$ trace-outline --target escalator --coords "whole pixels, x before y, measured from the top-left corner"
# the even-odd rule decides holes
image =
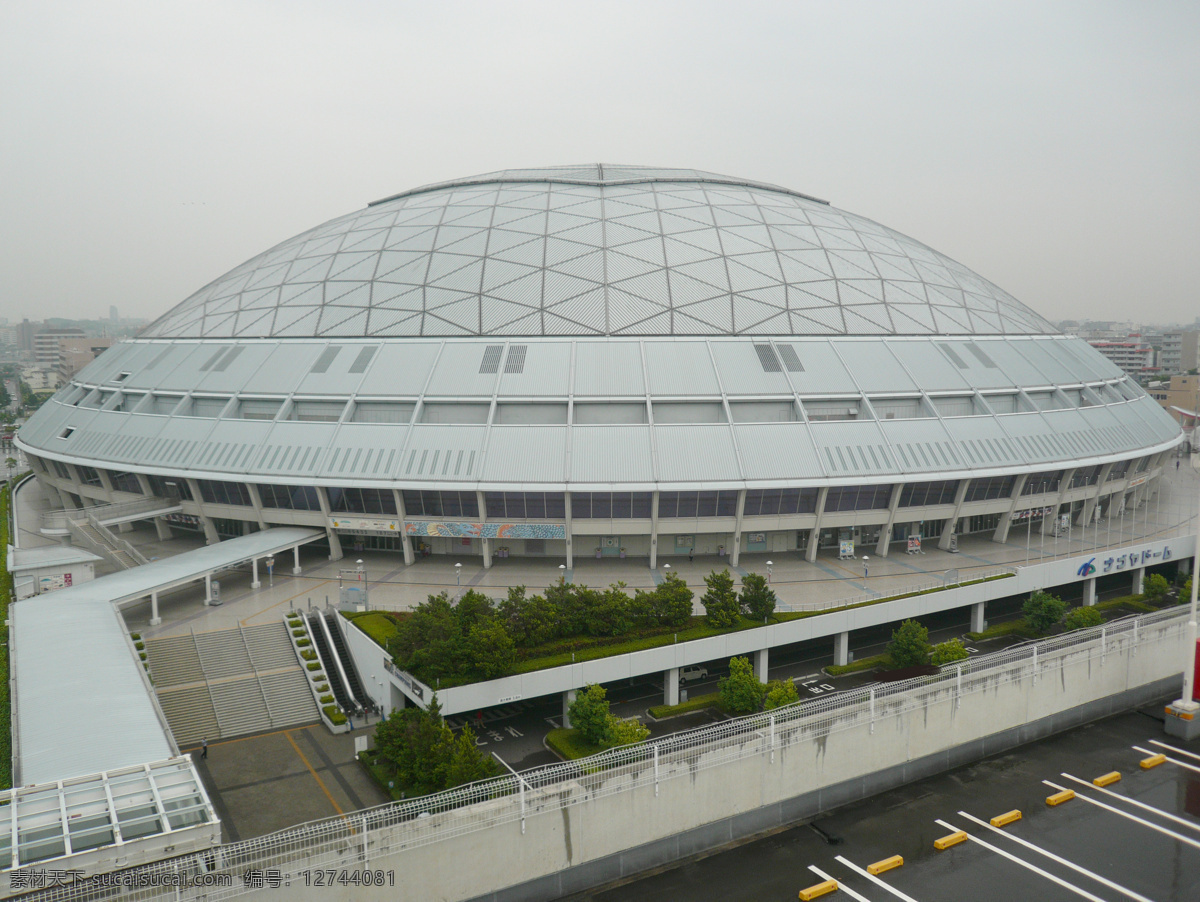
[[[346,645],[339,621],[343,618],[336,614],[330,614],[326,619],[334,648],[338,655],[342,664],[351,695],[357,701],[359,708],[364,710],[372,704],[371,700],[364,690],[355,668],[354,663]]]
[[[360,706],[350,693],[341,676],[341,670],[327,639],[320,610],[308,614],[307,619],[308,630],[337,704],[346,712],[355,713],[359,711]]]

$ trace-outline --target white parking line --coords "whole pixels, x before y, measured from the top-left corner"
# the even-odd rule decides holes
[[[1151,829],[1176,839],[1195,848],[1200,849],[1200,842],[1134,815],[1083,795],[1077,795],[1076,798],[1114,813],[1120,816],[1136,822]],[[1059,791],[1065,791],[1065,788],[1048,780],[1042,780],[1043,783]]]
[[[1049,858],[1058,863],[1090,878],[1139,902],[1154,902],[1154,901],[1055,854],[1048,851],[1009,832],[994,827],[988,822],[975,817],[964,811],[958,811],[959,815],[982,827],[1004,836],[1008,839]]]
[[[856,873],[886,890],[905,902],[916,902],[918,901],[891,886],[874,875],[859,867],[844,857],[839,855],[835,859]]]
[[[1063,777],[1086,787],[1095,792],[1099,792],[1145,810],[1153,812],[1159,816],[1200,832],[1200,825],[1140,801],[1117,793],[1102,787],[1097,787],[1083,780],[1064,773]]]
[[[977,844],[1004,857],[1025,868],[1093,902],[1105,902],[1107,901],[1036,866],[1031,863],[973,835],[969,835],[969,841]],[[937,820],[936,823],[952,831],[957,831],[961,829],[943,820]]]
[[[859,902],[872,902],[853,890],[846,886],[840,881],[835,881],[838,885],[838,891],[846,894]],[[809,869],[824,880],[828,881],[836,879],[815,866],[810,864]]]
[[[1167,761],[1188,770],[1195,772],[1200,773],[1200,767],[1184,762],[1170,756],[1165,756]],[[1150,755],[1159,754],[1150,750],[1137,746],[1132,746],[1133,749],[1143,754]]]
[[[1200,755],[1156,740],[1151,739],[1150,743],[1165,749],[1169,749],[1185,756],[1200,760]]]

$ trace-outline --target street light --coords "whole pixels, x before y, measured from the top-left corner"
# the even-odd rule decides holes
[[[864,579],[866,579],[868,575],[869,556],[864,555],[862,559],[863,561],[864,575]]]
[[[269,586],[273,588],[273,569],[275,561],[274,556],[268,556],[265,561],[268,570],[269,578]]]
[[[771,583],[773,562],[769,560],[766,562],[767,572],[767,581],[769,585]]]
[[[455,563],[456,581],[456,586],[461,586],[461,573],[462,563]]]

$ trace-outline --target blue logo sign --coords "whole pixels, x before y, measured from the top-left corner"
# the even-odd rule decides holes
[[[1096,572],[1096,568],[1094,564],[1095,558],[1091,558],[1080,566],[1076,574],[1081,577],[1086,577]]]

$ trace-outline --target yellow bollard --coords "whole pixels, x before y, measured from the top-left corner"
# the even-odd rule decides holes
[[[894,868],[902,866],[905,863],[901,855],[895,855],[888,858],[878,861],[867,866],[868,873],[874,876]]]
[[[941,851],[968,840],[968,835],[963,831],[959,831],[940,838],[934,841],[935,849]]]
[[[1121,780],[1121,773],[1114,771],[1098,777],[1092,781],[1095,786],[1100,787],[1105,787]]]
[[[996,816],[990,819],[991,825],[995,827],[1002,827],[1021,819],[1022,815],[1021,811],[1015,809]]]
[[[1139,763],[1142,769],[1150,769],[1158,766],[1162,764],[1167,760],[1165,754],[1159,753],[1141,760]]]
[[[1075,791],[1067,789],[1054,794],[1046,798],[1046,804],[1053,807],[1076,798]]]
[[[803,902],[807,902],[820,896],[836,891],[839,888],[837,882],[833,880],[828,880],[799,891],[799,899]]]

